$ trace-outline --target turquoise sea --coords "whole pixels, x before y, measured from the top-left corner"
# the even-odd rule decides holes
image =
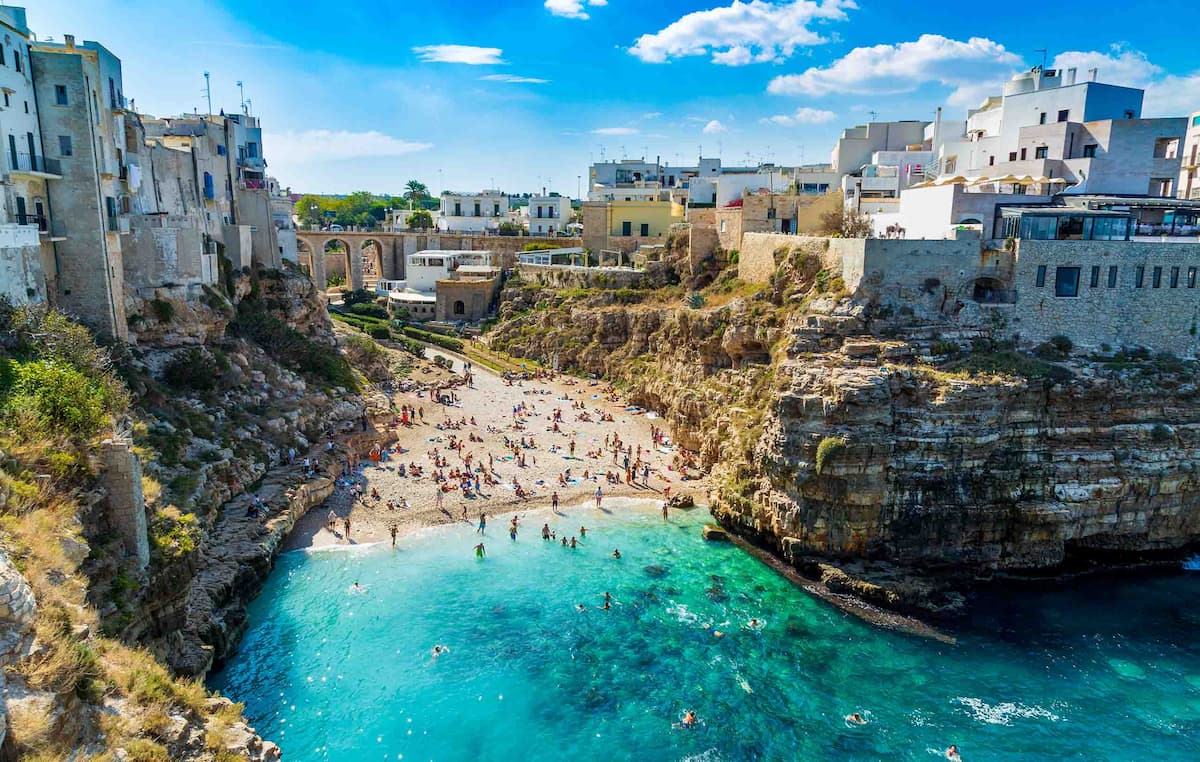
[[[880,630],[819,602],[733,546],[703,542],[704,509],[676,513],[665,523],[650,502],[608,499],[603,513],[590,507],[568,508],[563,518],[536,511],[525,516],[516,542],[509,539],[506,518],[496,517],[486,531],[487,558],[475,559],[475,527],[444,527],[401,538],[398,549],[382,546],[286,554],[250,611],[250,625],[238,653],[210,684],[241,702],[259,733],[281,745],[286,760],[939,760],[952,742],[966,760],[1197,760],[1200,755],[1200,573],[1122,582],[1092,581],[1070,590],[1023,593],[981,601],[952,646]],[[586,524],[588,537],[574,550],[539,538],[544,520],[570,536]],[[687,709],[695,710],[701,725],[683,730],[677,723]],[[858,710],[870,719],[865,727],[848,727],[843,717]],[[606,590],[616,599],[611,611],[601,609]],[[450,650],[435,659],[431,650],[439,643]]]

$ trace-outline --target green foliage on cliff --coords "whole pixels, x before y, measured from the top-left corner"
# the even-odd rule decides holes
[[[847,440],[839,436],[827,437],[822,439],[818,445],[816,453],[816,472],[821,475],[831,459],[836,456],[847,448]]]
[[[177,390],[209,391],[219,387],[222,372],[215,357],[203,348],[193,347],[176,354],[163,368],[163,380],[169,385]]]
[[[388,320],[389,315],[385,307],[372,303],[358,302],[350,305],[349,309],[353,314],[378,318]]]

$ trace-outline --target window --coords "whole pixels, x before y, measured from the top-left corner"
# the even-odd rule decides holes
[[[1035,286],[1040,287],[1044,287],[1045,285],[1046,273],[1047,267],[1044,265],[1039,265],[1037,269]]]
[[[1023,161],[1027,159],[1027,148],[1021,148],[1020,151],[1020,160],[1022,160]]]
[[[1197,272],[1197,267],[1189,267],[1187,274],[1187,288],[1196,288]]]
[[[994,166],[995,162],[995,157],[994,155],[989,157],[989,166]]]
[[[642,223],[640,226],[640,236],[646,237],[650,235],[650,227],[648,223]]]
[[[1135,288],[1144,288],[1144,282],[1145,266],[1137,266],[1135,273]]]
[[[1091,270],[1090,285],[1091,288],[1096,288],[1099,286],[1100,274],[1100,266],[1092,266]]]
[[[1178,266],[1173,266],[1170,271],[1170,279],[1169,284],[1170,288],[1178,288],[1180,269]]]
[[[1135,112],[1132,110],[1125,110],[1124,115],[1125,119],[1135,119]]]
[[[1047,122],[1047,112],[1041,112],[1039,116],[1039,124],[1044,126]]]
[[[1083,147],[1083,158],[1093,158],[1096,156],[1097,146],[1096,144],[1085,144]]]
[[[3,94],[4,102],[4,106],[7,107],[11,106],[10,99],[10,93],[6,91]]]
[[[66,86],[62,85],[55,85],[55,104],[63,106],[68,105],[68,99]]]
[[[1154,266],[1152,272],[1152,287],[1157,289],[1161,287],[1162,279],[1162,266]]]
[[[1017,159],[1017,152],[1013,151],[1015,152],[1009,152],[1008,157],[1008,161],[1016,161]]]
[[[622,231],[621,235],[627,237],[632,235],[632,221],[622,221]]]
[[[1048,148],[1045,146],[1035,147],[1035,159],[1046,159],[1048,155]]]
[[[225,146],[221,144],[217,144],[217,153],[219,156],[223,156],[227,155],[227,151]]]
[[[1118,274],[1118,266],[1109,266],[1108,271],[1108,280],[1107,284],[1108,288],[1115,288],[1117,284]]]
[[[1055,297],[1074,297],[1078,296],[1080,276],[1080,267],[1056,267]]]
[[[20,48],[14,49],[14,62],[16,70],[19,73],[23,71],[22,56],[22,52]]]
[[[7,65],[7,63],[3,45],[0,45],[0,65]]]
[[[27,115],[29,112],[29,105],[28,101],[24,101],[24,110]]]
[[[453,305],[453,314],[458,315],[465,315],[465,305],[464,301],[460,300],[456,300]]]
[[[1057,121],[1059,122],[1067,122],[1069,118],[1069,110],[1058,110]]]
[[[63,135],[58,136],[59,144],[59,152],[61,156],[68,157],[73,155],[73,149],[71,136]]]

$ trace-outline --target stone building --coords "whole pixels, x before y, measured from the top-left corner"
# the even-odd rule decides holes
[[[125,160],[125,125],[126,103],[122,90],[121,64],[118,58],[98,43],[89,41],[77,46],[74,36],[66,35],[63,43],[35,42],[30,53],[40,123],[54,159],[60,163],[62,180],[51,181],[48,186],[49,205],[59,222],[69,222],[60,240],[54,242],[56,263],[54,300],[61,309],[77,316],[100,334],[125,340],[128,336],[124,298],[124,280],[121,235],[129,232],[129,176]]]
[[[1179,180],[1177,186],[1177,196],[1182,199],[1200,199],[1200,110],[1188,116],[1187,131],[1181,156],[1181,168]]]

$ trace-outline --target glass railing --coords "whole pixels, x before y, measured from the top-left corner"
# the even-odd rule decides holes
[[[61,175],[61,165],[59,160],[45,157],[41,155],[26,153],[16,153],[8,152],[8,163],[11,172],[38,172],[50,174]]]

